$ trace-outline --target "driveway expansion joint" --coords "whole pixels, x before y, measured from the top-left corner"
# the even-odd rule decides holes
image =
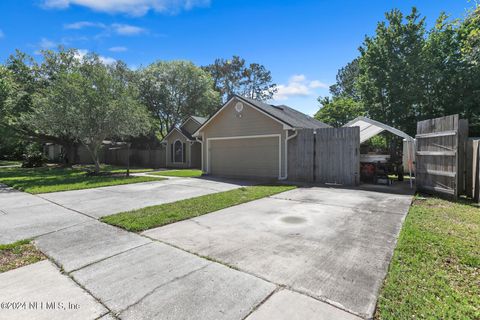
[[[107,257],[94,261],[83,266],[69,271],[69,275],[71,273],[73,273],[82,269],[93,265],[101,262],[119,255],[141,247],[147,245],[151,244],[153,242],[148,242],[139,245],[117,253]]]
[[[92,216],[89,215],[80,211],[76,210],[72,208],[67,207],[54,201],[47,198],[45,198],[40,195],[34,195],[44,200],[53,204],[61,207],[67,210],[69,210],[76,213],[80,214],[92,219],[97,220],[98,220],[96,217]]]
[[[163,283],[155,287],[148,292],[135,302],[131,304],[125,308],[116,313],[118,315],[137,305],[143,300],[151,295],[156,291],[161,288],[176,281],[180,280],[193,274],[199,271],[204,269],[212,264],[212,262],[210,262],[205,265],[199,268],[193,270],[178,277],[176,277],[165,283]]]
[[[260,275],[247,271],[214,258],[207,256],[198,254],[194,252],[185,249],[163,240],[156,239],[146,235],[140,234],[142,236],[154,241],[167,245],[198,257],[209,261],[212,263],[217,263],[224,266],[242,273],[252,276],[269,283],[274,285],[278,288],[273,291],[275,292],[279,291],[281,288],[290,290],[299,294],[307,296],[317,301],[328,304],[331,306],[348,313],[365,319],[365,316],[359,313],[357,313],[342,306],[338,303],[325,297],[321,297],[312,295],[306,292],[300,291],[289,286],[284,284],[277,283],[265,278]],[[266,299],[260,304],[263,304],[267,299]],[[272,297],[271,293],[268,297]]]

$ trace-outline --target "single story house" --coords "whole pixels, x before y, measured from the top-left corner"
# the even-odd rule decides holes
[[[192,134],[201,144],[202,171],[207,174],[230,177],[286,179],[288,174],[288,141],[295,138],[297,129],[316,129],[329,127],[328,125],[285,105],[272,105],[236,95],[230,99]]]
[[[162,141],[166,148],[166,167],[175,168],[201,168],[201,145],[192,135],[200,126],[207,121],[207,118],[196,116],[190,116],[179,126],[173,127],[167,134]]]

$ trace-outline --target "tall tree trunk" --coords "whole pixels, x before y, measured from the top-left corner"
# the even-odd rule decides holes
[[[94,170],[95,174],[99,174],[100,172],[100,161],[98,155],[98,148],[96,147],[92,147],[88,145],[85,145],[85,146],[90,154],[92,159],[94,163],[95,168]]]
[[[77,163],[77,144],[73,143],[68,143],[68,142],[64,144],[63,147],[65,150],[65,156],[63,160],[64,164],[70,166]]]
[[[100,170],[100,162],[98,157],[98,153],[97,152],[94,159],[95,167],[95,173],[98,174],[99,174]]]

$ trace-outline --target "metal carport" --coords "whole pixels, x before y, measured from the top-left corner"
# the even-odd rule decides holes
[[[412,180],[411,178],[413,166],[413,156],[415,147],[415,139],[402,131],[390,126],[374,120],[361,116],[351,121],[344,125],[344,127],[360,127],[360,143],[362,143],[384,131],[388,131],[394,134],[403,138],[407,141],[407,158],[410,180],[410,185],[412,188]]]

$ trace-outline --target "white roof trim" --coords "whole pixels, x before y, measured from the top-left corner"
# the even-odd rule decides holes
[[[186,138],[187,141],[191,141],[190,140],[187,136],[186,137],[184,133],[183,135],[183,132],[176,127],[175,127],[169,132],[168,132],[166,136],[163,138],[162,142],[166,140],[168,136],[170,136],[175,130],[179,132],[182,136]]]
[[[408,141],[414,141],[414,138],[410,136],[402,131],[377,121],[361,116],[360,116],[344,125],[344,127],[356,127],[356,126],[360,127],[360,144],[366,141],[372,137],[386,130],[398,136],[402,137]]]
[[[191,135],[194,137],[198,137],[199,135],[199,131],[201,130],[215,118],[233,99],[237,99],[251,107],[261,113],[265,115],[279,123],[283,125],[283,129],[293,129],[291,126],[280,120],[270,115],[264,111],[260,109],[254,105],[243,99],[240,99],[235,96],[234,96],[228,100],[221,108],[202,125]]]

